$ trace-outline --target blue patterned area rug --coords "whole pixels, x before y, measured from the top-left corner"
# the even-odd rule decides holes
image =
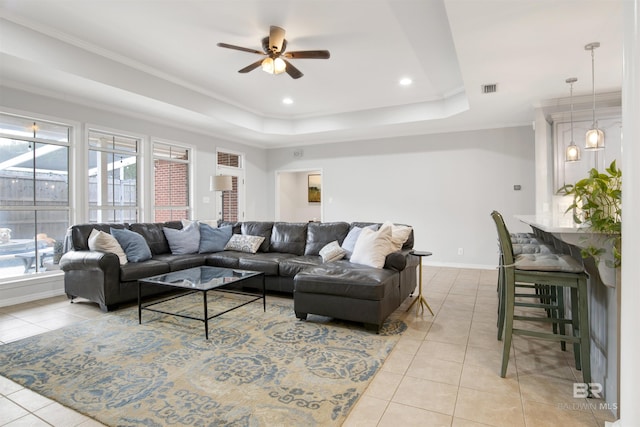
[[[205,340],[203,322],[143,311],[143,325],[138,325],[137,308],[133,307],[54,331],[0,346],[0,374],[34,391],[110,426],[199,426],[222,425],[247,426],[317,426],[340,425],[398,340],[406,325],[392,315],[378,335],[358,325],[312,316],[305,322],[296,320],[291,301],[267,297],[267,313],[263,312],[261,302],[252,303],[210,321],[209,340]],[[164,308],[200,315],[202,308],[201,295],[192,295],[166,302]],[[237,296],[210,295],[209,310],[222,310],[237,302]]]

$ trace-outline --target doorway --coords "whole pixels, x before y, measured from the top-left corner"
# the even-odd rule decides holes
[[[287,222],[301,222],[322,221],[323,211],[323,206],[322,169],[306,169],[300,170],[276,171],[276,220]]]

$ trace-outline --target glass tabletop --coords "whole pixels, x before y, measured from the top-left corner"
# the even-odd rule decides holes
[[[208,290],[238,282],[264,273],[259,272],[235,269],[205,266],[201,266],[174,272],[163,274],[141,279],[142,282],[164,285],[169,285],[174,287],[197,290]]]

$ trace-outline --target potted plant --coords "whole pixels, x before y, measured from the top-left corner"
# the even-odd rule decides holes
[[[621,195],[622,173],[614,160],[604,173],[600,173],[597,169],[593,168],[589,171],[588,177],[580,180],[574,184],[565,185],[559,190],[560,194],[568,195],[573,197],[573,203],[568,207],[566,212],[573,211],[574,222],[578,224],[586,224],[588,231],[603,235],[596,240],[597,246],[592,242],[582,249],[582,257],[592,256],[597,263],[601,263],[601,258],[605,257],[605,266],[616,268],[621,265]],[[608,253],[607,248],[611,248],[611,254]]]

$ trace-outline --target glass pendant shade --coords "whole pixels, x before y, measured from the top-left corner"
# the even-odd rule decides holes
[[[592,129],[588,130],[586,134],[585,143],[585,149],[590,150],[601,150],[605,148],[604,139],[604,132],[596,127],[595,125]]]
[[[573,140],[567,148],[566,147],[565,157],[565,161],[568,162],[573,162],[578,161],[581,159],[580,150],[575,144]]]
[[[605,147],[604,132],[598,128],[598,123],[596,119],[596,104],[595,81],[595,69],[594,50],[600,46],[600,42],[594,42],[586,45],[585,50],[591,51],[592,65],[592,83],[593,105],[592,112],[593,110],[593,125],[591,129],[586,132],[585,139],[585,149],[590,150],[601,150]]]

